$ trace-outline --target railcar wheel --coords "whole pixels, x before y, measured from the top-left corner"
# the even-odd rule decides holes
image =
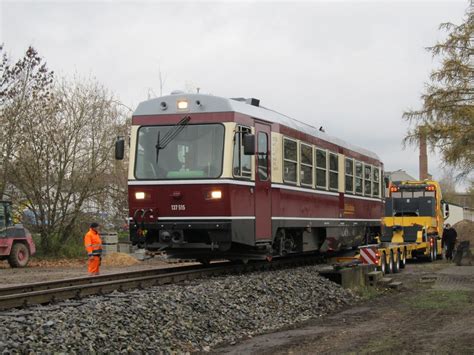
[[[210,259],[204,258],[200,258],[202,259],[197,259],[197,262],[201,263],[204,266],[209,266],[210,264]]]
[[[393,273],[398,273],[400,269],[400,251],[397,251],[396,256],[396,258],[394,258],[394,255],[392,251],[391,255],[393,260]]]
[[[15,268],[20,267],[18,268],[24,267],[28,264],[30,253],[28,248],[25,244],[21,243],[15,243],[12,247],[11,252],[8,258],[9,265],[13,268]]]
[[[387,274],[393,273],[393,253],[391,252],[388,257],[387,268]]]
[[[405,248],[403,252],[399,252],[400,254],[400,269],[401,269],[405,268],[406,264],[406,252],[407,252]]]

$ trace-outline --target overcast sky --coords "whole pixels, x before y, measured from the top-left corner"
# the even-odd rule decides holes
[[[443,22],[461,23],[469,3],[465,0],[434,1],[307,1],[303,2],[239,1],[228,2],[136,1],[0,1],[0,39],[10,56],[16,60],[32,44],[46,60],[50,69],[63,76],[92,76],[109,89],[126,105],[133,108],[149,96],[160,95],[159,68],[166,79],[162,94],[168,94],[175,89],[192,90],[199,86],[201,92],[226,97],[254,97],[260,99],[262,105],[318,127],[322,125],[329,134],[376,152],[384,162],[386,170],[403,169],[418,178],[418,151],[413,148],[403,149],[401,143],[408,126],[402,119],[403,110],[421,107],[420,95],[431,70],[438,64],[425,49],[444,37],[437,27]],[[442,174],[439,159],[430,153],[429,170],[438,179]]]

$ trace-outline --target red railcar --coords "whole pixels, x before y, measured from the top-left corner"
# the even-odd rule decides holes
[[[134,113],[132,120],[129,179],[129,204],[131,241],[150,250],[166,250],[169,255],[206,260],[217,258],[237,259],[260,258],[306,252],[338,250],[358,246],[370,234],[378,231],[382,214],[383,166],[376,154],[330,136],[306,124],[260,106],[257,99],[228,99],[209,95],[177,93],[141,103]]]

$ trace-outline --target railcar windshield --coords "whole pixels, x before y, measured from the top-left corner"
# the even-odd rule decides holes
[[[142,126],[138,131],[135,168],[135,178],[140,179],[159,179],[168,180],[179,179],[216,178],[221,175],[222,169],[224,138],[224,126],[220,124],[204,124],[200,125],[186,125],[165,147],[158,149],[156,145],[161,146],[160,138],[166,137],[167,133],[177,126]]]

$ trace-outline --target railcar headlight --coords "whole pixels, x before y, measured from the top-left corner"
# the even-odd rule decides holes
[[[177,102],[177,106],[179,110],[187,110],[188,108],[188,101],[184,100],[178,100]]]
[[[141,200],[145,199],[145,192],[137,192],[135,193],[135,197],[137,200]]]
[[[211,199],[221,199],[222,197],[222,192],[219,190],[213,190],[215,191],[211,191],[210,196]]]

